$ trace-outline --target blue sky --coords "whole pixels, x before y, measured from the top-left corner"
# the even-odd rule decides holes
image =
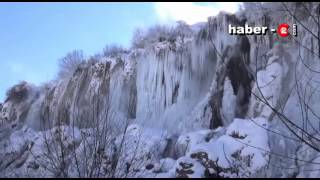
[[[20,81],[24,80],[38,85],[44,82],[54,79],[58,70],[58,59],[62,57],[67,53],[75,49],[82,49],[87,56],[100,52],[106,44],[118,44],[129,48],[132,35],[135,29],[139,27],[145,28],[160,23],[164,24],[178,20],[184,20],[190,24],[206,20],[207,16],[214,15],[219,11],[224,9],[234,11],[237,7],[236,3],[195,3],[187,3],[0,3],[0,102],[4,100],[6,90]]]

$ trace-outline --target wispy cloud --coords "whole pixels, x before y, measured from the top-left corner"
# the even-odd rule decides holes
[[[209,16],[217,15],[220,11],[224,11],[233,13],[237,11],[241,3],[235,2],[219,2],[202,4],[193,2],[157,2],[154,6],[157,14],[161,21],[173,21],[182,20],[189,24],[194,24],[194,23],[206,21]]]

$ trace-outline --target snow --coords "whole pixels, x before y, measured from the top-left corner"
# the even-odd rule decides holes
[[[197,145],[206,141],[206,139],[211,131],[209,130],[203,130],[201,131],[193,132],[186,134],[184,134],[180,136],[179,137],[176,144],[176,148],[178,152],[179,155],[185,155],[185,153],[191,151],[189,150],[193,148]]]
[[[253,167],[252,165],[253,170],[255,170],[262,167],[267,164],[266,153],[264,152],[269,152],[268,141],[266,130],[261,127],[268,128],[268,123],[266,119],[262,118],[257,118],[252,120],[246,119],[235,119],[231,125],[229,127],[227,131],[227,134],[231,135],[234,131],[235,132],[239,133],[239,136],[247,136],[243,139],[238,140],[246,145],[246,147],[242,149],[241,155],[246,156],[254,154],[252,162],[254,162]],[[242,122],[244,121],[250,121],[248,122]]]
[[[253,105],[252,110],[255,111],[253,115],[258,112],[260,116],[265,117],[269,117],[273,111],[262,102],[259,100],[267,100],[268,104],[269,102],[272,107],[276,107],[278,99],[281,94],[281,89],[283,73],[282,74],[283,69],[280,63],[279,62],[280,60],[278,56],[272,56],[269,60],[265,70],[262,70],[257,73],[257,80],[255,84],[254,83],[253,91],[254,95],[252,97],[253,100],[251,101]],[[259,98],[255,97],[258,96]]]
[[[226,134],[216,139],[213,139],[206,143],[199,144],[190,150],[189,155],[200,152],[204,152],[208,153],[209,159],[214,161],[218,160],[218,165],[223,168],[227,168],[237,165],[233,163],[235,163],[239,158],[243,159],[246,157],[252,157],[249,162],[251,162],[246,167],[247,171],[253,172],[257,171],[267,165],[268,159],[268,150],[269,152],[267,132],[259,126],[263,126],[267,127],[268,124],[265,118],[257,118],[252,120],[244,119],[236,119],[231,123],[227,129]],[[235,158],[235,154],[240,152],[239,157]],[[248,172],[242,172],[243,174]]]
[[[142,177],[288,177],[296,175],[300,177],[319,177],[319,153],[302,143],[284,137],[294,137],[277,116],[273,116],[272,110],[259,100],[263,95],[272,106],[282,110],[282,99],[286,102],[283,112],[290,120],[314,135],[318,135],[319,115],[316,110],[320,108],[319,76],[303,65],[298,57],[300,52],[305,63],[315,70],[319,70],[318,58],[305,49],[291,43],[291,39],[280,41],[276,44],[273,36],[249,37],[250,41],[251,66],[254,71],[257,63],[258,69],[253,86],[249,110],[244,119],[235,118],[236,99],[228,76],[224,82],[221,112],[224,126],[211,130],[207,129],[213,115],[210,102],[213,93],[216,89],[216,73],[222,60],[213,49],[212,42],[221,54],[228,46],[233,47],[239,39],[228,34],[228,24],[234,23],[233,16],[221,12],[218,16],[208,18],[209,22],[174,30],[189,33],[185,37],[176,34],[172,37],[159,41],[158,36],[146,41],[144,48],[130,50],[129,54],[122,54],[117,57],[104,57],[95,61],[85,61],[80,65],[72,76],[56,80],[39,87],[26,83],[12,89],[15,93],[27,88],[27,99],[17,100],[12,96],[0,106],[0,177],[18,177],[30,175],[32,177],[53,177],[58,175],[42,167],[40,163],[50,165],[49,160],[45,158],[47,152],[46,137],[50,148],[60,148],[56,138],[60,133],[64,139],[61,148],[76,146],[75,154],[80,158],[81,168],[84,176],[89,177],[86,173],[94,163],[93,159],[88,161],[89,167],[85,165],[86,157],[94,157],[97,153],[88,145],[97,145],[94,136],[98,129],[107,127],[109,135],[97,146],[104,146],[102,165],[94,168],[104,171],[110,167],[110,159],[115,156],[115,152],[120,152],[119,163],[116,167],[117,176]],[[319,47],[315,38],[300,27],[299,37],[303,45],[316,51]],[[71,177],[78,177],[78,173],[75,160],[66,148],[69,165],[65,169]],[[245,16],[250,24],[260,24],[262,16],[256,16],[247,10],[235,17]],[[300,94],[310,98],[308,109],[301,108]],[[266,13],[270,20],[270,28],[280,19],[275,15]],[[302,21],[316,31],[316,26],[310,18]],[[276,4],[260,4],[269,8],[279,9]],[[298,158],[312,163],[295,162]],[[293,158],[280,157],[274,154],[286,155]],[[285,95],[292,92],[291,96],[286,100]],[[283,168],[271,166],[279,163]],[[279,133],[275,135],[266,128]],[[296,85],[295,76],[300,80]],[[52,155],[57,159],[59,153]],[[43,123],[49,124],[42,128]],[[256,52],[258,59],[255,63]]]
[[[197,161],[187,157],[183,157],[178,159],[175,166],[176,172],[176,177],[180,177],[195,178],[204,177],[204,172],[205,170],[203,166],[198,162]]]
[[[148,164],[154,164],[160,161],[162,153],[163,153],[167,143],[165,138],[167,137],[166,132],[157,129],[147,128],[143,128],[138,125],[134,124],[129,126],[124,136],[121,135],[117,138],[115,143],[118,149],[122,149],[122,154],[120,155],[119,166],[120,171],[123,171],[124,167],[126,163],[131,163],[130,168],[135,169],[140,169],[143,173]],[[138,173],[134,173],[130,176],[142,176]]]
[[[232,122],[235,112],[236,96],[235,97],[231,84],[231,82],[228,78],[225,82],[224,87],[225,91],[224,93],[222,103],[223,101],[222,107],[222,111],[226,119],[225,123],[228,124],[230,124]]]
[[[160,163],[161,169],[162,172],[167,172],[171,170],[175,164],[175,160],[174,160],[170,158],[164,158],[166,159],[161,159],[159,165]]]

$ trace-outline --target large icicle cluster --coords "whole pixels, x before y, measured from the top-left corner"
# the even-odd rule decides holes
[[[0,177],[189,177],[319,177],[319,152],[304,143],[292,134],[286,121],[275,113],[269,105],[282,112],[289,119],[301,128],[294,131],[299,134],[304,130],[318,138],[320,116],[316,110],[320,108],[320,94],[317,90],[319,83],[319,58],[314,52],[318,51],[319,44],[316,38],[303,28],[299,28],[297,39],[289,38],[280,40],[276,35],[237,37],[228,34],[228,24],[265,25],[269,27],[276,27],[280,21],[295,22],[289,14],[282,16],[281,11],[272,14],[269,10],[281,10],[282,6],[277,3],[251,4],[245,3],[244,8],[259,8],[260,12],[259,16],[253,11],[241,10],[236,14],[221,13],[214,17],[210,17],[207,22],[191,26],[181,23],[173,32],[157,31],[148,34],[129,51],[110,57],[91,58],[78,65],[70,76],[58,79],[37,87],[26,82],[21,82],[9,90],[5,102],[0,104]],[[317,27],[313,18],[302,13],[297,15],[305,25],[315,32]],[[319,8],[319,4],[309,4],[313,13]],[[299,4],[291,3],[288,7],[294,6],[303,9]],[[304,106],[308,99],[308,108]]]

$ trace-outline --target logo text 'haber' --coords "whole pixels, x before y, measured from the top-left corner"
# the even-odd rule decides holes
[[[262,26],[264,27],[254,26],[256,27],[251,27],[247,24],[246,23],[244,27],[240,26],[232,26],[230,23],[228,31],[230,35],[266,35],[267,31],[268,31],[268,27]],[[289,30],[290,26],[288,24],[284,23],[278,25],[277,29],[271,29],[271,32],[276,33],[281,37],[286,37],[290,35],[297,36],[297,25],[295,24],[293,24],[291,29],[292,29],[290,34]]]

